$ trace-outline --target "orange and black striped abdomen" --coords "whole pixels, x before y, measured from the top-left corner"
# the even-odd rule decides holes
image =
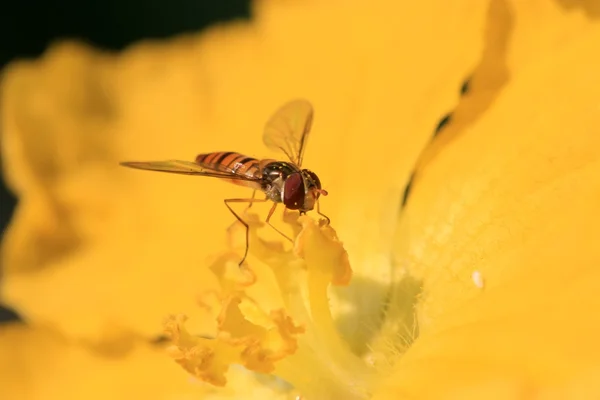
[[[206,169],[240,175],[252,178],[261,178],[259,160],[236,152],[214,152],[213,153],[199,154],[196,158],[195,162]]]

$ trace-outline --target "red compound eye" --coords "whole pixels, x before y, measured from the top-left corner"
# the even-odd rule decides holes
[[[284,194],[283,203],[288,209],[295,210],[299,209],[303,206],[305,197],[305,190],[304,181],[301,173],[292,173],[286,178],[284,186]]]

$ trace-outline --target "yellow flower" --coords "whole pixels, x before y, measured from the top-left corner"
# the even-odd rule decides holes
[[[346,285],[350,282],[351,272],[346,252],[330,226],[320,227],[308,216],[303,216],[298,219],[302,225],[294,251],[301,259],[283,250],[279,243],[264,242],[257,235],[258,220],[251,225],[251,250],[258,260],[252,260],[251,269],[239,269],[236,256],[220,258],[211,268],[219,278],[222,289],[214,302],[219,334],[214,338],[202,338],[189,333],[184,325],[186,317],[173,315],[166,323],[166,330],[174,344],[170,349],[173,357],[188,371],[199,378],[218,386],[224,386],[227,382],[225,375],[231,364],[239,364],[253,371],[272,374],[289,382],[304,396],[315,398],[337,395],[347,399],[368,397],[370,369],[360,358],[356,357],[342,341],[336,331],[329,307],[327,292],[329,285]],[[275,287],[269,287],[269,282],[276,282]],[[205,300],[206,307],[210,308],[209,302]]]
[[[478,55],[476,33],[483,24],[485,4],[466,11],[452,7],[431,17],[426,6],[403,10],[404,24],[392,16],[394,1],[373,6],[351,1],[340,8],[310,2],[257,2],[254,21],[214,28],[197,37],[183,37],[168,44],[144,43],[115,58],[71,42],[56,46],[38,63],[22,62],[5,70],[3,124],[7,181],[21,200],[4,245],[3,265],[7,271],[3,297],[27,317],[56,325],[71,336],[101,341],[104,329],[134,332],[149,336],[156,335],[156,321],[175,311],[191,315],[197,307],[189,298],[217,284],[204,267],[222,246],[231,216],[221,199],[244,196],[244,192],[220,182],[123,170],[118,161],[174,158],[191,159],[199,152],[230,149],[261,157],[278,156],[266,152],[259,136],[267,117],[283,103],[298,96],[310,99],[317,113],[304,164],[317,172],[331,195],[321,204],[341,235],[355,270],[356,284],[340,294],[356,305],[357,323],[346,317],[344,330],[359,335],[356,346],[363,348],[371,329],[363,324],[377,311],[386,295],[395,211],[407,178],[441,111],[450,109],[456,101],[456,87]],[[403,32],[430,34],[432,27],[449,30],[448,11],[470,24],[443,39],[431,36],[427,53],[408,48],[391,53],[388,49],[418,45],[404,38]],[[359,298],[362,283],[371,286],[370,302],[351,301]],[[452,69],[435,61],[442,56],[455,61]],[[447,47],[450,40],[462,43],[459,53]],[[420,74],[440,78],[415,82]],[[372,171],[387,171],[385,176],[372,177]],[[428,27],[417,21],[427,15]],[[405,53],[415,53],[409,64]],[[390,93],[402,93],[392,102]],[[365,132],[376,136],[365,141]]]
[[[0,326],[0,398],[295,398],[429,398],[598,397],[599,322],[596,317],[599,253],[596,248],[599,169],[598,48],[600,33],[595,2],[505,1],[416,2],[408,3],[257,1],[252,22],[230,24],[167,43],[145,43],[117,55],[101,53],[74,43],[57,44],[40,61],[15,63],[4,72],[2,84],[2,153],[5,178],[20,202],[2,246],[2,301],[18,310],[28,323]],[[317,109],[304,165],[317,172],[330,195],[320,204],[332,221],[331,227],[320,226],[310,217],[273,219],[275,225],[294,233],[294,247],[262,228],[263,207],[252,207],[249,268],[238,269],[244,232],[225,229],[233,221],[221,199],[243,196],[238,188],[213,180],[129,171],[117,166],[121,160],[192,159],[196,153],[227,149],[267,158],[259,139],[264,120],[282,103],[296,97],[308,97]],[[452,116],[426,148],[437,120],[453,108]],[[472,75],[469,93],[458,102],[458,88],[467,75]],[[413,177],[405,207],[399,210],[406,181]],[[166,318],[167,344],[162,341],[161,321]]]

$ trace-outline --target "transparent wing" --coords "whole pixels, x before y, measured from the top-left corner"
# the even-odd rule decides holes
[[[221,171],[201,166],[192,162],[177,160],[168,160],[166,161],[132,162],[121,162],[120,165],[127,167],[138,169],[171,173],[190,175],[203,176],[221,178],[236,180],[251,181],[255,181],[258,179],[230,172]]]
[[[312,105],[306,100],[299,99],[290,102],[281,107],[269,120],[266,125],[263,140],[267,147],[273,150],[282,151],[288,158],[292,162],[299,166],[302,165],[303,156],[312,123],[313,113]]]

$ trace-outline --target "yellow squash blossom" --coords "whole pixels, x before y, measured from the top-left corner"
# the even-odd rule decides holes
[[[593,3],[497,1],[424,2],[414,3],[256,1],[253,20],[216,27],[204,33],[167,42],[141,44],[118,55],[101,53],[71,42],[55,46],[39,61],[15,63],[4,72],[2,84],[2,132],[4,176],[20,202],[2,245],[2,301],[18,310],[28,323],[0,326],[0,398],[295,398],[595,398],[600,391],[595,381],[600,349],[595,311],[600,255],[594,244],[599,230],[595,210],[599,195],[598,82],[600,31]],[[215,180],[125,170],[117,165],[121,160],[192,159],[198,153],[225,149],[267,158],[259,136],[264,122],[277,107],[295,97],[309,98],[317,110],[304,165],[317,172],[330,195],[320,202],[333,224],[321,227],[310,215],[297,220],[292,212],[273,222],[295,235],[293,247],[262,228],[263,207],[252,208],[249,268],[237,268],[244,231],[225,228],[233,221],[221,199],[245,196],[240,189]],[[440,117],[455,107],[449,122],[422,154]],[[473,75],[467,95],[458,103],[458,88],[467,75]],[[403,190],[416,164],[406,205],[400,210]]]

